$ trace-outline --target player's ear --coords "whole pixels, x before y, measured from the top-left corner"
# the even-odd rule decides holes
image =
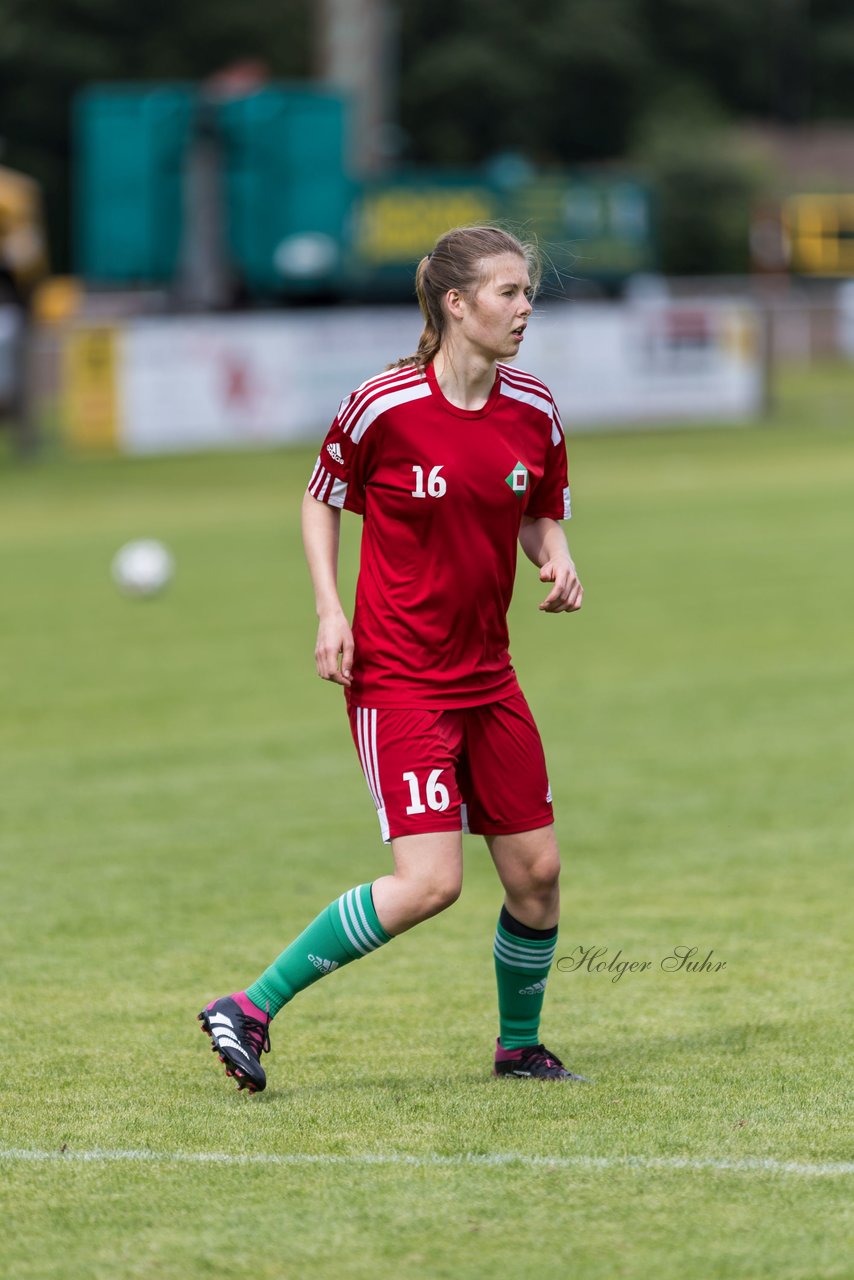
[[[450,289],[445,296],[445,304],[448,314],[456,319],[461,318],[464,310],[465,300],[462,294],[457,289]]]

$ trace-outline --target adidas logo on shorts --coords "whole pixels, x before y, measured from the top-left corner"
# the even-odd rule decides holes
[[[324,974],[330,973],[339,967],[338,962],[322,958],[309,953],[308,958],[315,968]]]

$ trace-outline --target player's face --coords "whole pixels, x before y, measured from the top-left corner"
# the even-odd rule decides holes
[[[465,310],[463,329],[464,337],[490,359],[505,360],[513,357],[518,353],[532,308],[530,299],[531,285],[527,265],[524,259],[512,253],[486,259],[484,280]]]

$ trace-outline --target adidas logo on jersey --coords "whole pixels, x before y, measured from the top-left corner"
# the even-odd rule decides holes
[[[309,953],[308,958],[315,968],[324,974],[330,973],[339,967],[338,962],[322,958]]]
[[[338,463],[343,465],[343,456],[340,447],[337,443],[333,442],[326,446],[328,454]]]
[[[534,995],[539,994],[545,991],[547,979],[544,979],[532,985],[519,989],[518,994],[525,995]]]

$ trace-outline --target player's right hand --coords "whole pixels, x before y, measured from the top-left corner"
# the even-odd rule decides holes
[[[354,649],[353,636],[348,622],[342,611],[334,614],[320,618],[315,649],[315,659],[318,676],[323,679],[350,688]]]

